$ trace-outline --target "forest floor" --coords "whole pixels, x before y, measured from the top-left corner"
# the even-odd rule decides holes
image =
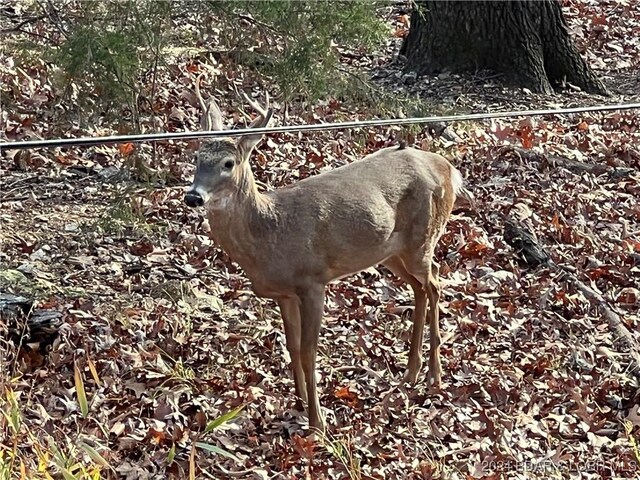
[[[178,142],[163,142],[156,147],[127,145],[15,152],[4,150],[0,161],[0,291],[36,299],[35,309],[59,313],[57,333],[49,338],[15,338],[15,324],[0,321],[0,478],[111,478],[138,479],[182,478],[321,479],[459,478],[463,479],[636,478],[640,469],[640,377],[598,306],[570,283],[562,269],[528,267],[504,239],[506,217],[533,232],[554,262],[600,293],[637,344],[640,338],[640,111],[453,123],[446,129],[371,128],[365,131],[270,135],[253,156],[253,169],[262,187],[273,189],[361,157],[404,136],[417,146],[446,154],[463,173],[478,205],[453,214],[437,252],[443,286],[441,311],[443,386],[431,392],[422,380],[412,389],[400,382],[407,360],[412,300],[410,291],[381,266],[329,286],[319,353],[319,388],[328,423],[327,437],[310,439],[306,416],[296,411],[281,322],[273,302],[255,297],[243,272],[207,238],[203,213],[183,206],[182,196],[192,174],[192,150]],[[393,94],[418,94],[436,112],[469,112],[640,101],[640,6],[635,2],[564,2],[564,7],[573,37],[613,94],[608,99],[571,90],[545,96],[501,85],[495,77],[443,75],[407,83],[391,55],[406,24],[398,13],[388,17],[396,33],[377,57],[343,57],[345,68],[369,68],[375,83]],[[1,121],[6,139],[112,134],[115,125],[81,128],[59,118],[62,93],[55,88],[53,66],[35,58],[27,65],[6,49],[0,53],[0,79],[4,98]],[[190,93],[203,59],[180,55],[159,70],[161,86],[154,111],[173,129],[197,129],[198,111]],[[288,112],[287,124],[372,117],[371,109],[354,110],[335,99]],[[221,104],[241,108],[234,89],[264,90],[251,72],[233,64],[220,63],[216,82]],[[283,124],[283,109],[276,104],[276,124]],[[233,419],[220,417],[242,406]],[[140,159],[151,167],[139,175]]]

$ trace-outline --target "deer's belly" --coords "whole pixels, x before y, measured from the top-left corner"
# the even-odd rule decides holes
[[[267,298],[277,298],[284,297],[295,296],[295,291],[290,288],[278,288],[278,285],[275,289],[272,285],[268,285],[263,283],[252,282],[252,289],[257,296]]]
[[[390,257],[399,254],[404,244],[400,233],[394,232],[382,242],[365,245],[359,243],[338,243],[328,250],[320,250],[272,251],[260,257],[235,259],[243,268],[251,282],[253,290],[258,296],[272,298],[296,295],[307,286],[320,283],[324,284],[354,274],[383,262]]]
[[[327,282],[352,275],[368,268],[376,265],[391,257],[401,252],[402,244],[400,233],[393,233],[387,241],[374,248],[355,248],[342,252],[335,252],[329,256]]]

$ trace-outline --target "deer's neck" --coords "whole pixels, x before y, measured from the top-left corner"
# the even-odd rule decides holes
[[[211,235],[214,239],[231,258],[242,266],[250,277],[257,260],[256,255],[258,245],[266,241],[269,233],[273,233],[277,218],[275,207],[269,197],[259,192],[253,174],[248,165],[243,165],[234,184],[234,190],[225,201],[209,207],[209,215]]]
[[[232,212],[247,220],[256,221],[263,219],[267,220],[271,215],[272,211],[272,204],[268,197],[258,191],[254,176],[249,166],[245,164],[238,173],[238,177],[236,181],[236,190],[231,201],[229,212]]]

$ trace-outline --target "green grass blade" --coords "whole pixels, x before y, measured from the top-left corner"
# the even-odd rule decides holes
[[[97,464],[106,468],[111,468],[110,464],[107,461],[100,453],[91,446],[81,441],[78,443],[78,447],[85,451],[93,461]]]
[[[170,465],[174,461],[176,453],[176,446],[174,442],[169,450],[167,454],[167,460],[166,458],[167,465]]]
[[[232,459],[240,464],[241,460],[236,456],[228,451],[213,445],[207,443],[201,442],[196,442],[197,447],[212,453],[218,454],[226,457]]]
[[[84,418],[87,418],[89,410],[87,398],[83,380],[82,375],[77,365],[78,364],[74,364],[74,375],[76,392],[81,413]]]
[[[205,433],[210,433],[221,425],[235,418],[244,407],[244,404],[235,409],[230,411],[211,421],[207,424],[205,429]]]

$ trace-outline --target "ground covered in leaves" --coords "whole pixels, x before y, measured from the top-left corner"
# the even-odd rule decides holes
[[[207,238],[203,215],[182,204],[183,189],[192,171],[192,152],[186,144],[166,141],[154,147],[127,145],[17,152],[2,150],[0,198],[0,291],[36,299],[35,309],[59,313],[54,335],[45,339],[19,335],[23,320],[2,320],[0,470],[18,472],[0,478],[56,478],[84,478],[99,470],[103,478],[289,478],[636,478],[640,467],[640,389],[632,358],[620,348],[600,308],[567,282],[562,271],[529,267],[504,239],[505,219],[514,220],[533,234],[555,262],[602,294],[637,343],[640,337],[640,111],[452,124],[415,130],[382,129],[268,136],[253,157],[254,171],[264,189],[275,188],[343,164],[404,137],[418,146],[448,155],[463,172],[478,204],[453,215],[438,252],[442,279],[443,387],[430,392],[422,382],[412,389],[400,383],[407,357],[412,299],[409,290],[380,266],[329,287],[319,358],[321,399],[329,424],[326,438],[309,439],[305,416],[296,411],[282,327],[274,303],[254,297],[241,270]],[[387,51],[354,66],[353,55],[344,57],[345,67],[370,68],[374,80],[389,91],[420,93],[426,101],[447,110],[474,111],[638,101],[640,8],[631,2],[567,2],[565,8],[574,36],[614,95],[601,99],[570,90],[545,98],[480,77],[406,78],[391,54],[407,25],[401,11],[389,17],[395,30]],[[0,58],[1,92],[22,108],[1,111],[5,139],[112,134],[116,127],[104,123],[85,130],[59,120],[62,94],[53,87],[52,66],[36,60],[24,66],[5,51]],[[214,83],[220,103],[228,105],[228,124],[242,124],[237,88],[259,96],[269,87],[235,64],[185,54],[160,70],[161,86],[149,114],[169,130],[197,129],[198,110],[191,88],[198,73],[210,70],[207,92]],[[289,107],[286,124],[372,117],[371,109],[355,110],[332,98],[314,105]],[[285,124],[284,107],[275,101],[277,124]],[[220,417],[242,406],[231,421]]]

